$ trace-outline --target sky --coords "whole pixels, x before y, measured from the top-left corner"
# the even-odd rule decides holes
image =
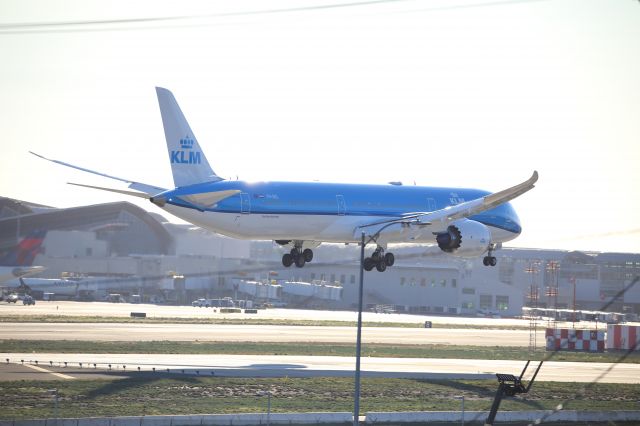
[[[144,200],[67,185],[66,181],[122,188],[119,183],[49,163],[30,155],[30,151],[109,174],[167,188],[173,184],[154,87],[166,87],[174,93],[215,173],[229,179],[377,183],[397,181],[412,185],[478,188],[496,192],[527,179],[535,169],[541,174],[536,188],[512,202],[522,220],[523,234],[508,246],[640,253],[640,171],[640,2],[633,0],[396,0],[368,1],[351,0],[87,1],[42,1],[0,0],[0,195],[59,208],[127,200],[149,210],[169,215]]]

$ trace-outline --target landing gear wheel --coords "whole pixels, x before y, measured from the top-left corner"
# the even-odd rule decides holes
[[[364,259],[364,269],[367,271],[371,271],[374,267],[376,264],[372,258],[368,257]]]
[[[483,258],[483,262],[484,266],[492,266],[492,267],[497,265],[497,261],[496,257],[492,256],[486,256]]]
[[[488,255],[483,258],[483,262],[484,266],[492,266],[492,267],[496,266],[497,262],[497,261],[496,257],[492,256],[494,250],[495,251],[497,246],[493,243],[489,245],[487,254]]]
[[[296,267],[300,268],[304,267],[305,263],[305,259],[303,255],[300,255],[295,258],[295,263]]]
[[[313,258],[313,251],[310,249],[305,249],[302,254],[306,262],[311,262]]]
[[[289,267],[293,264],[294,261],[292,256],[290,254],[286,253],[287,254],[284,254],[282,258],[282,262],[283,266],[288,268]]]
[[[372,254],[371,257],[365,259],[364,268],[368,271],[372,270],[374,267],[380,272],[384,272],[388,267],[392,266],[395,262],[395,256],[391,253],[385,253],[385,250],[383,246],[378,245],[376,249]]]
[[[386,266],[390,267],[394,265],[395,261],[395,258],[393,254],[391,253],[386,253],[384,257],[384,261],[386,265]]]

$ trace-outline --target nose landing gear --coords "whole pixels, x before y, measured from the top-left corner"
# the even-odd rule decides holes
[[[492,256],[492,253],[495,248],[495,247],[492,243],[489,247],[487,255],[483,258],[483,262],[484,266],[492,266],[492,267],[496,266],[497,262],[497,261],[496,257]]]

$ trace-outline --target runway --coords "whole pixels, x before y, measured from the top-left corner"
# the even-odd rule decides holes
[[[77,368],[82,362],[85,374],[92,370],[93,363],[97,365],[96,372],[107,370],[110,363],[112,371],[127,372],[147,371],[166,372],[193,374],[206,376],[277,377],[314,377],[319,376],[352,377],[355,365],[355,357],[244,355],[186,355],[164,354],[103,354],[1,353],[1,359],[20,364],[20,360],[33,363],[37,360],[40,367],[46,369],[51,365],[58,366],[67,362],[69,367]],[[442,359],[408,358],[362,358],[362,376],[367,377],[430,379],[494,379],[496,372],[519,375],[525,365],[525,361],[494,360]],[[563,362],[545,362],[536,380],[566,382],[640,383],[640,364],[622,364]],[[538,363],[532,363],[524,380],[529,378]],[[74,379],[73,373],[64,373]]]
[[[356,327],[309,326],[236,325],[210,324],[172,324],[116,323],[3,323],[0,327],[0,339],[110,341],[202,341],[235,342],[297,342],[354,343],[356,338]],[[520,346],[527,347],[529,343],[529,332],[524,330],[417,328],[371,327],[363,327],[362,338],[364,343],[408,344],[421,345],[434,344],[484,346]],[[544,345],[544,330],[538,330],[537,341]]]
[[[125,341],[185,341],[234,342],[355,343],[356,327],[259,325],[148,323],[141,321],[131,323],[45,323],[21,322],[3,323],[0,327],[0,339],[31,340]],[[0,355],[4,362],[39,361],[38,368],[63,366],[64,360],[78,368],[80,362],[85,366],[82,377],[89,377],[112,366],[113,370],[141,371],[161,370],[181,374],[218,375],[256,377],[352,376],[356,361],[351,357],[299,356],[109,354],[4,354]],[[443,324],[464,322],[488,327],[471,329],[449,328],[363,327],[363,343],[428,345],[432,344],[474,346],[529,346],[529,331],[525,329],[496,329],[491,326],[522,325],[524,320],[512,319],[442,317],[415,317],[410,315],[365,313],[365,321],[412,322],[430,318]],[[477,379],[494,378],[495,373],[519,374],[525,364],[521,361],[481,360],[458,359],[362,358],[362,370],[365,377],[383,377],[461,379]],[[34,307],[0,305],[0,315],[55,315],[63,313],[76,316],[128,316],[132,311],[152,313],[159,317],[219,317],[211,309],[103,303],[41,302]],[[559,362],[549,362],[544,364],[538,379],[548,381],[591,382],[598,380],[611,383],[640,383],[640,364],[622,364]],[[260,311],[258,316],[283,319],[355,320],[355,312],[302,311],[280,309]],[[544,345],[544,330],[541,325],[536,336],[539,345]],[[95,363],[98,368],[91,375],[85,367]],[[245,314],[235,314],[236,318],[248,318]]]
[[[64,316],[76,317],[83,316],[129,318],[132,311],[146,313],[147,318],[186,318],[201,319],[205,318],[226,319],[240,319],[250,321],[254,319],[312,321],[342,321],[357,322],[357,311],[333,311],[290,309],[260,309],[257,314],[246,314],[242,313],[224,314],[209,308],[199,308],[188,306],[94,302],[53,301],[55,302],[38,301],[35,306],[24,306],[20,304],[0,303],[0,315],[27,316],[31,315]],[[470,324],[489,328],[506,327],[517,327],[526,330],[529,326],[529,320],[518,318],[497,318],[454,316],[422,315],[395,313],[377,313],[364,311],[363,316],[363,322],[380,323],[395,323],[423,325],[425,321],[430,321],[435,325],[442,325],[465,326]],[[580,328],[595,328],[595,323],[584,321],[579,323]],[[538,327],[542,328],[546,326],[547,321],[538,320]],[[558,323],[562,327],[571,326],[571,323]]]
[[[351,343],[355,341],[356,327],[314,326],[246,325],[141,323],[4,323],[0,329],[0,339],[27,339],[31,340],[56,339],[111,341],[148,341],[161,340],[184,341],[259,342],[324,342]],[[466,345],[481,346],[529,346],[529,320],[513,318],[496,318],[445,316],[428,316],[391,313],[363,312],[363,321],[371,323],[416,324],[416,328],[398,327],[363,327],[363,339],[364,343]],[[98,302],[61,302],[39,302],[34,306],[0,304],[0,315],[21,316],[41,315],[46,316],[64,316],[130,317],[131,312],[144,312],[148,318],[240,319],[249,322],[255,319],[278,320],[303,320],[321,323],[325,321],[347,321],[356,323],[358,313],[350,311],[330,311],[275,309],[259,310],[257,314],[222,314],[210,308],[196,308],[188,306],[172,306],[141,304],[121,304]],[[545,321],[539,321],[536,339],[543,345]],[[429,320],[438,328],[426,329],[419,327]],[[464,325],[471,325],[484,328],[459,328]],[[584,323],[580,325],[589,328],[594,325]],[[456,328],[442,328],[451,325]],[[498,329],[512,327],[517,329]]]

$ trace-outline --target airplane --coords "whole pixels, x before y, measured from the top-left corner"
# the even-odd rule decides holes
[[[175,188],[168,189],[110,175],[31,153],[45,160],[126,183],[134,191],[68,182],[73,185],[114,192],[146,199],[166,211],[188,222],[217,233],[236,238],[254,240],[272,240],[289,250],[282,257],[282,265],[302,267],[313,260],[313,249],[322,243],[360,243],[363,232],[368,240],[364,244],[375,243],[375,251],[364,260],[364,269],[370,271],[375,268],[382,272],[395,263],[395,256],[387,250],[389,243],[436,243],[441,250],[454,256],[477,257],[486,253],[483,262],[485,266],[495,266],[497,262],[492,253],[505,242],[515,239],[522,231],[518,216],[509,201],[532,189],[539,177],[536,171],[524,182],[495,193],[475,189],[404,186],[397,183],[386,185],[348,184],[309,182],[253,182],[225,180],[214,172],[172,93],[164,88],[156,89]]]
[[[4,285],[7,289],[21,293],[29,294],[33,291],[48,293],[54,293],[58,296],[76,296],[82,283],[75,280],[63,279],[35,278],[19,277],[18,279],[9,281]]]
[[[44,271],[44,267],[40,266],[32,266],[34,259],[41,251],[41,247],[47,232],[46,230],[37,229],[28,234],[15,246],[11,247],[0,255],[0,283],[19,278],[34,275]]]

